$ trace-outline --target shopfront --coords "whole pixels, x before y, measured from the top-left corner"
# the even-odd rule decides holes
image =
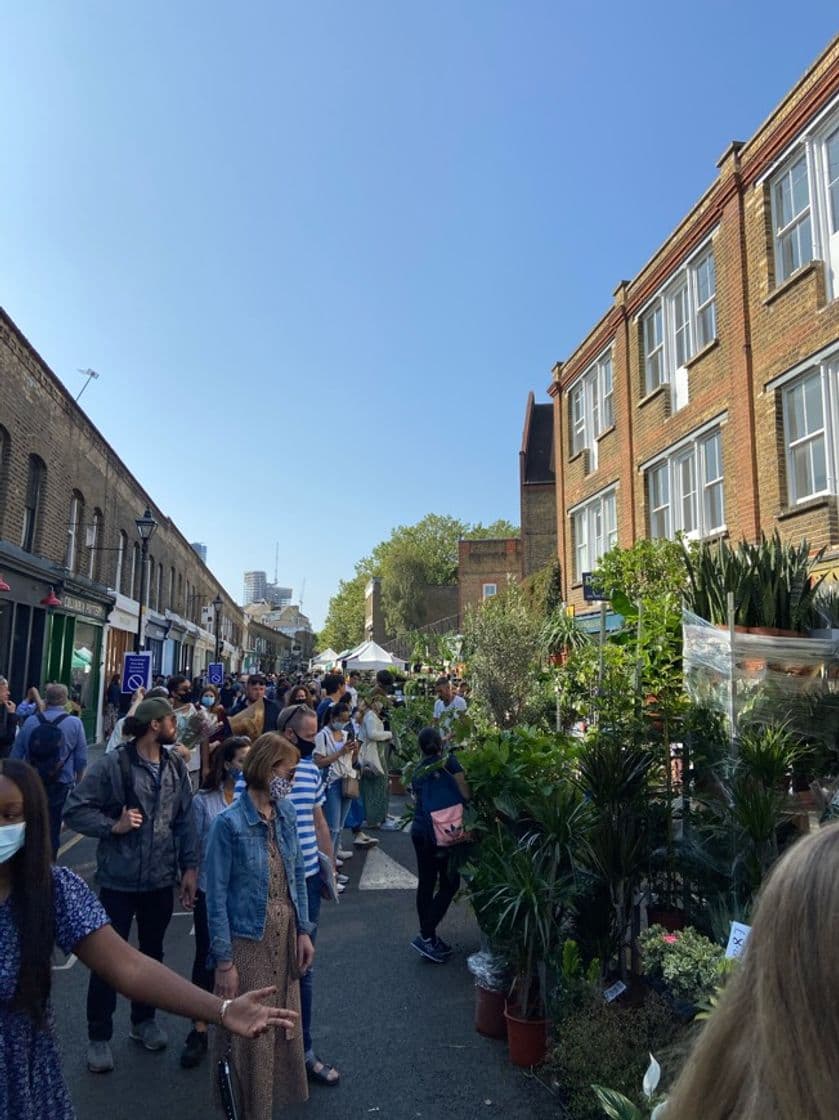
[[[44,674],[44,653],[48,613],[44,602],[59,574],[49,562],[29,554],[3,540],[0,544],[0,572],[9,590],[0,593],[0,674],[9,680],[11,697],[16,703],[24,698],[29,687],[34,686],[41,689],[46,682]]]
[[[74,592],[65,588],[62,592],[59,605],[50,611],[46,644],[45,681],[58,681],[67,685],[71,701],[78,706],[89,742],[95,741],[101,726],[101,699],[104,664],[104,630],[113,599],[93,598],[89,591],[83,598],[79,588]]]
[[[105,675],[106,686],[115,674],[121,681],[124,656],[126,652],[133,652],[136,641],[136,634],[138,618],[138,605],[136,601],[120,594],[115,594],[116,602],[108,617],[108,626],[106,634]]]

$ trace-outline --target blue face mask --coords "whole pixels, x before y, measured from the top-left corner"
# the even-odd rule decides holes
[[[242,777],[243,773],[242,769],[235,767],[237,768],[232,768],[228,771],[229,775],[234,782],[235,783]]]
[[[210,708],[215,706],[215,700],[214,696],[210,695],[206,695],[201,697],[201,705],[206,708]]]
[[[5,863],[15,855],[22,847],[25,840],[25,822],[0,827],[0,863]]]
[[[345,726],[344,721],[331,722],[331,729],[335,732],[342,732]]]

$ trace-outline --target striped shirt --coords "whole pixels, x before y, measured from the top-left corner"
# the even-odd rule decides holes
[[[313,758],[300,758],[296,767],[292,790],[289,797],[297,812],[297,826],[298,836],[304,859],[306,878],[319,873],[318,844],[314,822],[314,808],[323,806],[325,802],[324,784],[320,771]]]
[[[314,824],[313,808],[325,805],[325,789],[320,770],[311,758],[305,759],[301,758],[297,765],[289,799],[294,806],[297,814],[297,832],[304,860],[306,878],[319,872],[318,845]],[[234,799],[240,797],[248,787],[244,777],[241,773],[235,782]]]

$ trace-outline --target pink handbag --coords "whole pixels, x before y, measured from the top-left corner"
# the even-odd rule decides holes
[[[466,832],[463,825],[463,804],[459,803],[442,809],[431,811],[430,816],[432,823],[436,845],[441,848],[471,841],[472,837],[470,833]]]

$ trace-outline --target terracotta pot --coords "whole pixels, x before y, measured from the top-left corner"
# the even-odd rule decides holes
[[[490,991],[476,984],[475,991],[476,995],[475,1008],[475,1028],[477,1032],[487,1037],[498,1039],[507,1039],[507,1025],[505,1017],[505,997],[503,992]]]
[[[793,630],[774,627],[767,627],[760,626],[747,628],[751,634],[776,637],[797,637],[799,638],[807,636],[802,632]]]
[[[547,1040],[549,1021],[545,1019],[530,1020],[520,1018],[515,1012],[519,1009],[506,1004],[504,1014],[506,1022],[510,1061],[515,1065],[528,1068],[541,1064],[545,1060],[547,1052]]]
[[[650,925],[660,925],[668,931],[673,932],[683,929],[685,926],[685,915],[683,910],[675,908],[652,908],[647,911],[648,921]]]
[[[405,795],[406,789],[402,781],[400,772],[391,772],[389,775],[389,791],[392,796],[401,796]]]

